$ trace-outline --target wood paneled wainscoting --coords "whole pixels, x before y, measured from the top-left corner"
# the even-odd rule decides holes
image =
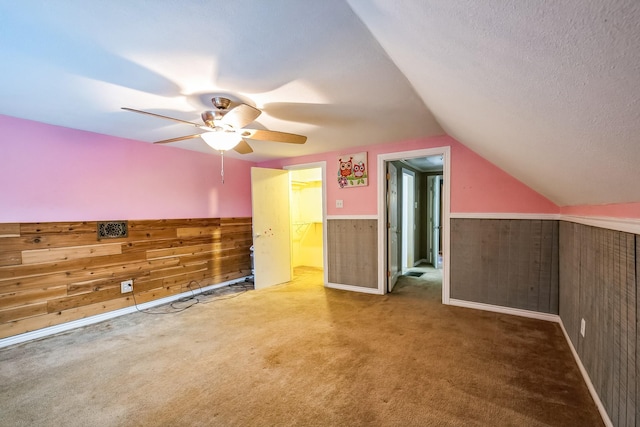
[[[0,339],[130,306],[135,302],[139,304],[188,291],[195,281],[202,287],[250,275],[251,218],[211,218],[207,219],[128,220],[128,237],[97,240],[97,222],[16,223],[0,225]],[[121,294],[120,281],[134,279],[133,293]]]
[[[638,353],[640,346],[640,330],[637,323],[640,300],[636,292],[640,284],[640,235],[563,221],[560,224],[560,316],[566,332],[584,367],[611,421],[614,426],[635,426],[640,419],[639,390],[640,392]],[[584,319],[584,334],[581,333],[582,319]]]
[[[460,300],[531,311],[541,313],[558,314],[559,288],[559,251],[558,247],[559,225],[557,220],[503,219],[451,219],[451,297]]]
[[[378,285],[377,276],[377,220],[367,219],[329,219],[327,223],[328,255],[328,279],[330,283],[362,288],[377,289]]]

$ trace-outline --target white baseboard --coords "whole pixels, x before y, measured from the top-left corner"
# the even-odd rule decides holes
[[[560,320],[559,323],[566,340],[569,346],[585,382],[592,397],[599,411],[604,423],[608,427],[613,427],[613,424],[608,415],[592,383],[588,374],[579,357],[577,352],[572,343],[567,333],[562,320]]]
[[[189,296],[201,294],[203,292],[219,288],[243,281],[249,276],[228,281],[191,290],[178,294],[140,304],[123,308],[76,320],[40,329],[9,337],[0,339],[0,348],[22,343],[33,340],[42,338],[73,329],[93,324],[135,312],[139,310],[145,310],[154,307],[172,302]]]
[[[561,318],[557,315],[513,308],[493,305],[489,304],[465,301],[464,300],[450,299],[448,304],[450,305],[481,310],[513,315],[547,321],[559,323]]]
[[[369,288],[357,286],[341,284],[331,283],[326,283],[325,287],[336,289],[364,293],[381,295],[381,291],[377,288]]]

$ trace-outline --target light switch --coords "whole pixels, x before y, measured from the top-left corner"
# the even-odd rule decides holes
[[[343,200],[336,200],[336,208],[343,208]]]

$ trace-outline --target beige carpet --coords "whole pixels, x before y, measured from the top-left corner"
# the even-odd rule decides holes
[[[308,268],[297,281],[260,291],[250,291],[233,298],[197,305],[177,314],[154,315],[137,313],[49,338],[0,350],[0,426],[363,426],[596,426],[602,423],[558,325],[540,321],[441,305],[438,282],[402,277],[393,294],[376,296],[322,288],[321,273]]]

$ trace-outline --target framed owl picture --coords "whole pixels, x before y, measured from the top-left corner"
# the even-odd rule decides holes
[[[337,177],[339,188],[348,188],[368,185],[368,175],[367,152],[360,152],[362,153],[349,154],[338,156],[338,164]]]

